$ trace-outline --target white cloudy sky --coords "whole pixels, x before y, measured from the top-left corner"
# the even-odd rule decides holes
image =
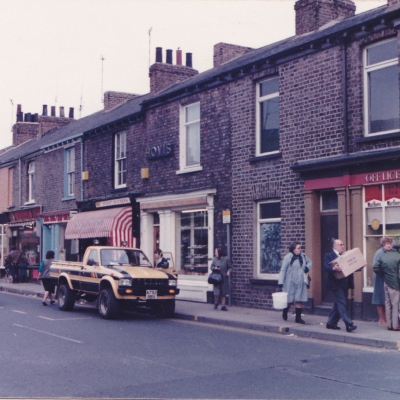
[[[54,106],[64,106],[67,114],[70,107],[75,107],[75,118],[83,117],[102,108],[102,92],[111,90],[143,94],[149,92],[148,66],[155,60],[155,47],[162,47],[165,61],[165,49],[182,49],[184,63],[186,52],[193,53],[193,67],[202,72],[212,67],[213,44],[224,42],[257,48],[294,35],[294,0],[0,0],[0,149],[12,144],[11,126],[15,123],[16,106],[21,103],[23,112],[42,113],[42,105]],[[386,0],[355,0],[357,13],[386,4]]]

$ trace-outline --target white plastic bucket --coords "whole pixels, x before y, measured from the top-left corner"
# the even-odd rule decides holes
[[[287,307],[287,293],[285,292],[277,292],[272,294],[273,303],[273,307],[276,309],[283,309]]]

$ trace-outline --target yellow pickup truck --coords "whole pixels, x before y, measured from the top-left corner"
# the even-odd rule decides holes
[[[177,284],[177,279],[173,268],[163,269],[154,268],[152,264],[141,250],[133,248],[102,246],[90,246],[85,251],[83,262],[54,261],[51,266],[50,274],[53,281],[58,288],[57,295],[59,309],[63,311],[71,311],[74,307],[75,302],[81,299],[91,302],[97,301],[97,307],[102,318],[111,319],[116,318],[120,310],[131,310],[142,309],[162,318],[173,317],[175,309],[175,296],[180,293]]]

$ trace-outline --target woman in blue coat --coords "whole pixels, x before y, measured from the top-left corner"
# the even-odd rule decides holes
[[[289,247],[289,253],[284,257],[279,277],[278,285],[282,290],[288,294],[288,306],[283,310],[282,319],[287,320],[288,311],[291,304],[295,304],[296,317],[295,322],[302,324],[306,322],[301,318],[302,310],[302,304],[307,301],[307,286],[305,273],[306,275],[311,268],[312,262],[305,254],[301,252],[301,244],[297,242],[292,242]]]

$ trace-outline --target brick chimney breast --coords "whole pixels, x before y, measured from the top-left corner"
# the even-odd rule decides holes
[[[215,45],[214,44],[213,63],[214,68],[219,66],[225,63],[241,56],[253,50],[252,48],[231,44],[221,42]]]
[[[352,0],[298,0],[295,4],[294,8],[296,13],[296,35],[300,35],[314,31],[326,24],[339,18],[347,18],[355,15],[356,6]]]
[[[188,60],[186,66],[178,64],[176,65],[172,64],[172,53],[168,53],[168,63],[163,63],[160,57],[161,52],[161,48],[156,48],[156,62],[150,66],[149,72],[150,82],[150,93],[157,93],[164,89],[177,83],[192,77],[198,74],[198,71],[192,68],[191,63],[191,53],[187,53],[186,56],[190,55],[190,61],[188,66]]]
[[[388,0],[388,7],[394,6],[400,4],[400,0]]]
[[[122,104],[131,99],[138,97],[140,95],[129,93],[112,91],[108,91],[104,93],[104,110],[107,111],[114,108],[115,107]]]

